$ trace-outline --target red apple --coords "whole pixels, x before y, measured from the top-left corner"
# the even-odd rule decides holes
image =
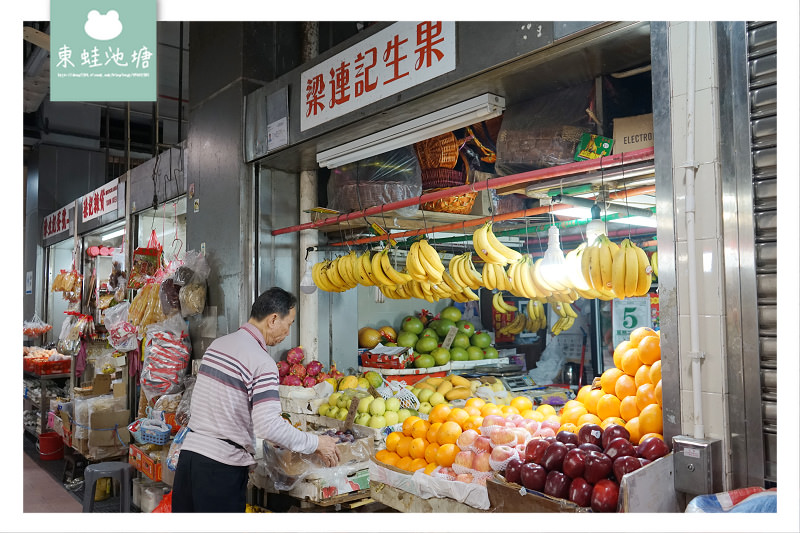
[[[568,476],[573,479],[582,477],[585,469],[585,461],[587,452],[579,448],[577,448],[568,451],[564,458],[562,466],[562,471]]]
[[[544,488],[547,476],[547,471],[540,465],[533,463],[525,463],[520,470],[520,476],[521,484],[527,489],[541,492]]]
[[[551,445],[550,442],[545,439],[533,438],[527,443],[525,451],[525,459],[527,463],[532,463],[540,464],[546,449]]]
[[[552,427],[545,426],[541,424],[540,426],[534,435],[534,437],[551,438],[555,439],[555,432]]]
[[[619,437],[610,441],[604,451],[604,452],[612,461],[623,456],[636,456],[636,450],[629,440],[628,440],[623,437]]]
[[[514,448],[505,445],[501,445],[494,448],[490,455],[490,465],[492,470],[499,471],[503,470],[508,460],[517,456]]]
[[[591,498],[593,490],[593,485],[588,483],[586,480],[581,477],[575,477],[570,484],[568,499],[581,507],[589,507],[591,502]]]
[[[577,448],[577,445],[573,443],[566,443],[565,446],[566,446],[568,451]]]
[[[478,472],[490,472],[491,470],[489,459],[491,454],[488,452],[480,452],[473,455],[472,469]]]
[[[516,437],[516,445],[524,444],[531,436],[531,435],[527,430],[523,428],[516,427],[510,430]]]
[[[503,416],[497,415],[489,415],[483,418],[482,427],[500,426],[504,426],[505,420]]]
[[[594,512],[615,512],[617,508],[619,496],[619,485],[615,482],[609,479],[602,479],[595,484],[592,492],[591,501],[591,507]]]
[[[528,430],[528,431],[532,436],[535,435],[540,426],[539,422],[533,419],[523,419],[519,427],[522,427]]]
[[[613,465],[612,461],[608,456],[601,452],[590,451],[586,452],[584,473],[583,477],[590,483],[595,484],[602,479],[607,478],[612,471]]]
[[[466,450],[471,448],[475,441],[480,435],[475,429],[469,429],[462,432],[458,438],[456,444],[461,450]]]
[[[560,471],[562,467],[563,461],[567,451],[566,445],[562,442],[554,442],[546,449],[542,459],[541,464],[548,472],[553,471]]]
[[[473,443],[473,450],[476,452],[491,452],[492,448],[490,439],[485,436],[478,436]]]
[[[563,473],[556,470],[548,472],[546,479],[544,490],[545,494],[558,498],[566,499],[569,494],[569,487],[571,482],[570,478]]]
[[[505,417],[506,422],[510,422],[514,423],[515,427],[519,427],[519,423],[526,419],[519,414],[518,414],[513,413]]]
[[[614,476],[618,482],[621,482],[623,476],[628,473],[637,470],[642,466],[637,457],[631,456],[621,456],[613,461],[613,470]]]
[[[601,446],[602,442],[603,429],[599,425],[588,423],[590,424],[585,424],[580,427],[577,434],[579,443],[590,443]]]
[[[639,444],[637,451],[640,456],[651,461],[667,455],[669,453],[669,449],[666,443],[657,437],[649,437]]]
[[[453,465],[461,467],[463,469],[472,469],[473,461],[475,454],[471,451],[462,450],[456,454],[455,459]]]
[[[519,444],[515,446],[515,451],[516,449],[519,459],[523,462],[525,462],[525,454],[526,444]]]
[[[566,444],[569,443],[573,443],[577,446],[579,444],[578,435],[572,432],[563,430],[556,433],[556,438],[557,440]]]
[[[493,431],[490,436],[491,443],[496,447],[502,445],[509,445],[516,444],[517,438],[516,434],[509,428],[502,427],[504,428],[498,428]]]
[[[473,479],[473,475],[470,473],[464,473],[460,474],[457,474],[456,479],[456,481],[459,481],[465,483],[472,483]]]
[[[642,467],[647,465],[648,464],[649,464],[653,461],[640,457],[638,459]]]
[[[504,473],[505,478],[507,482],[521,484],[521,480],[520,476],[522,467],[524,464],[523,462],[517,459],[511,459],[506,466]]]
[[[623,437],[628,440],[630,440],[630,433],[624,426],[616,424],[609,424],[603,432],[602,441],[601,445],[604,449],[610,441],[614,439],[619,437]]]
[[[590,443],[582,443],[578,445],[578,448],[583,450],[586,451],[593,451],[602,452],[603,450],[600,446]]]

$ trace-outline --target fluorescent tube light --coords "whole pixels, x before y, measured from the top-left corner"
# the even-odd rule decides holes
[[[124,228],[117,230],[102,236],[100,241],[106,241],[119,236],[123,235],[125,231]]]
[[[505,108],[505,98],[487,93],[482,95],[403,123],[324,151],[317,153],[317,161],[320,166],[333,168],[402,147],[473,124],[477,122],[499,116]]]
[[[621,224],[632,225],[656,228],[657,224],[656,218],[653,216],[649,217],[635,216],[634,217],[620,218],[612,219],[607,221],[608,223]]]
[[[570,207],[570,208],[555,210],[552,213],[557,216],[564,216],[581,219],[588,219],[592,216],[590,208],[578,207]]]

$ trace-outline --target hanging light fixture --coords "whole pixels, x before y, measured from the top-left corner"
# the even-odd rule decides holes
[[[599,205],[596,203],[591,207],[592,219],[586,226],[587,245],[592,245],[599,234],[606,234],[605,224],[601,219],[601,211]]]
[[[305,262],[305,270],[300,282],[300,290],[305,294],[311,294],[315,292],[317,288],[313,280],[311,273],[312,267],[307,259]]]
[[[558,227],[552,224],[548,229],[548,247],[544,254],[541,265],[541,275],[548,284],[552,283],[563,286],[569,286],[570,284],[566,268],[566,264],[564,254],[560,246],[559,238],[560,234]]]

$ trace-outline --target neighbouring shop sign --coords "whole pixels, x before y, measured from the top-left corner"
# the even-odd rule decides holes
[[[118,209],[118,193],[119,179],[114,180],[84,196],[80,200],[79,209],[82,215],[81,219],[84,223],[100,216]]]
[[[638,327],[652,327],[651,306],[651,297],[649,296],[627,298],[613,301],[612,310],[613,346],[617,346],[621,342],[629,339],[631,332]]]
[[[72,205],[63,207],[56,211],[46,216],[43,221],[43,240],[69,230],[70,220],[70,214],[72,210]]]
[[[394,94],[454,70],[456,66],[455,21],[428,21],[416,22],[402,21],[394,24],[306,71],[301,74],[300,100],[303,104],[301,113],[300,130],[304,131]]]

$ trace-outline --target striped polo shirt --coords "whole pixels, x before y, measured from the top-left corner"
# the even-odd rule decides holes
[[[228,439],[241,445],[250,453],[255,453],[255,436],[290,450],[310,454],[318,448],[318,437],[295,428],[281,416],[281,405],[279,395],[279,381],[277,365],[268,352],[263,336],[255,326],[246,323],[235,332],[213,341],[202,358],[191,398],[189,429],[181,449],[192,451],[227,465],[248,466],[255,462],[250,454],[220,439]]]

